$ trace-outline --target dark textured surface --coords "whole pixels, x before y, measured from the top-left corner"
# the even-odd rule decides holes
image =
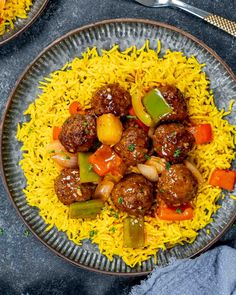
[[[236,73],[236,61],[235,57],[236,39],[190,15],[180,11],[166,8],[158,9],[145,8],[129,0],[101,0],[89,1],[69,0],[65,1],[59,0],[49,2],[47,9],[39,20],[25,33],[0,49],[0,82],[1,114],[10,91],[19,75],[44,47],[56,38],[76,27],[101,20],[111,18],[128,17],[147,18],[168,23],[183,29],[200,39],[217,52],[232,69]],[[25,228],[9,201],[1,183],[0,226],[4,231],[0,238],[0,294],[58,294],[126,294],[132,285],[139,282],[141,278],[127,278],[107,276],[85,271],[69,264],[57,257],[42,245],[32,235],[26,236]],[[232,0],[221,0],[210,1],[196,0],[187,2],[196,5],[204,9],[231,19],[235,20],[236,3]],[[232,242],[229,235],[223,238],[220,243]]]

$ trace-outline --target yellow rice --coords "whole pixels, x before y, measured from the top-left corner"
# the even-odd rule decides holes
[[[231,125],[223,117],[229,113],[223,110],[218,111],[214,103],[213,93],[209,89],[209,81],[206,75],[202,70],[204,66],[198,63],[194,56],[187,58],[180,52],[173,52],[167,50],[164,57],[160,57],[160,42],[158,41],[157,50],[150,50],[148,40],[140,50],[133,46],[122,52],[115,46],[109,51],[104,50],[100,57],[96,48],[88,49],[81,58],[76,58],[70,63],[66,64],[64,68],[53,73],[41,83],[42,92],[35,102],[31,104],[25,113],[31,115],[31,121],[18,126],[17,139],[23,142],[23,158],[20,163],[27,179],[27,186],[24,191],[29,204],[40,208],[40,214],[47,224],[49,229],[55,225],[60,231],[66,232],[69,238],[79,245],[82,239],[91,237],[92,241],[98,244],[100,251],[110,259],[115,255],[119,255],[131,267],[147,259],[159,249],[166,249],[185,242],[192,243],[198,234],[198,230],[204,227],[212,221],[212,214],[220,207],[216,203],[220,196],[221,188],[208,186],[207,181],[212,170],[216,167],[226,169],[230,168],[231,162],[235,157],[234,147],[235,143],[236,126]],[[68,219],[68,208],[59,201],[54,191],[54,180],[59,172],[46,150],[46,146],[52,141],[52,126],[61,126],[65,119],[69,116],[68,107],[72,101],[79,101],[85,108],[89,108],[92,95],[97,89],[106,83],[114,83],[117,82],[133,95],[135,91],[140,91],[144,88],[154,86],[158,83],[165,83],[177,86],[184,95],[187,101],[189,114],[194,122],[211,123],[214,134],[214,141],[206,145],[196,145],[189,155],[190,160],[195,163],[205,179],[205,183],[200,187],[195,202],[194,220],[189,220],[177,222],[165,221],[145,216],[146,247],[141,249],[123,248],[123,228],[122,221],[126,214],[115,210],[112,204],[107,204],[101,214],[94,220]]]
[[[29,11],[32,4],[32,0],[6,0],[6,2],[3,11],[0,11],[0,36],[9,31],[10,30],[14,29],[14,23],[18,17],[19,18],[23,19],[27,18],[28,12]]]

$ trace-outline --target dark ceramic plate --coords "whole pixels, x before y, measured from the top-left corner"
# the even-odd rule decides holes
[[[30,10],[28,13],[28,17],[26,19],[22,19],[18,18],[14,23],[14,29],[7,32],[0,36],[0,46],[4,44],[17,36],[22,32],[28,28],[37,18],[42,12],[46,6],[48,0],[34,0]]]
[[[18,212],[30,229],[43,243],[57,254],[69,261],[84,268],[113,274],[142,275],[151,271],[154,266],[154,257],[133,268],[128,267],[120,257],[115,257],[112,262],[99,252],[97,245],[85,240],[82,246],[78,246],[68,239],[64,233],[58,232],[56,228],[46,231],[47,226],[39,215],[38,209],[28,206],[25,195],[22,191],[26,184],[24,174],[18,163],[21,157],[20,148],[21,144],[16,140],[17,124],[25,120],[23,113],[40,92],[38,88],[39,81],[52,72],[60,68],[67,62],[72,60],[75,56],[79,56],[89,47],[97,46],[98,50],[109,49],[115,44],[119,44],[122,51],[133,44],[140,48],[146,39],[150,39],[150,46],[155,48],[157,39],[161,40],[163,53],[168,49],[182,51],[186,56],[195,55],[200,63],[206,63],[205,70],[211,82],[211,87],[214,92],[218,108],[228,108],[229,99],[236,98],[236,81],[234,75],[219,57],[212,50],[192,36],[176,28],[164,24],[145,20],[127,19],[105,21],[74,30],[57,40],[42,52],[25,71],[18,81],[15,88],[9,98],[3,121],[1,142],[2,162],[2,172],[9,195]],[[222,202],[222,206],[214,216],[214,221],[205,228],[200,231],[196,240],[193,244],[179,245],[165,252],[161,251],[157,252],[158,264],[164,266],[173,259],[179,259],[191,257],[207,249],[229,228],[236,216],[236,202],[226,192],[226,197]],[[236,108],[228,118],[232,124],[236,124]],[[210,229],[210,234],[206,234],[206,229]]]

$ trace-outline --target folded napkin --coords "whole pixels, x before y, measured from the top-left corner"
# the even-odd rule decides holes
[[[155,268],[148,278],[139,285],[132,288],[130,295],[200,295],[236,295],[236,247],[235,249],[236,233],[234,229],[234,235],[230,241],[227,240],[227,245],[217,247],[201,255],[194,259],[190,259],[178,260],[164,268],[158,267]]]

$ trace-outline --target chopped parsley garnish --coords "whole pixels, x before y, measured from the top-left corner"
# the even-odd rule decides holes
[[[146,160],[150,160],[152,158],[147,154],[144,155],[144,156]]]
[[[24,232],[24,236],[27,237],[30,235],[30,232],[27,228]]]
[[[177,208],[176,211],[178,214],[181,214],[182,212],[181,208]]]
[[[91,132],[87,129],[85,129],[85,134],[89,135],[88,134]]]
[[[4,232],[3,228],[0,228],[0,236],[2,236]]]
[[[170,162],[166,162],[166,166],[165,164],[166,170],[169,170],[171,167],[171,163]]]
[[[126,117],[129,119],[136,119],[138,117],[131,115],[127,115]]]
[[[135,149],[136,145],[134,144],[130,144],[128,147],[128,151],[133,152]]]
[[[159,189],[160,192],[163,193],[166,191],[163,189]]]
[[[97,233],[97,230],[91,230],[89,233],[90,238],[94,237]]]
[[[206,215],[208,214],[209,210],[206,208],[205,207],[204,211]]]
[[[60,152],[63,154],[64,159],[69,160],[72,158],[63,151]]]
[[[49,153],[52,154],[50,153],[55,153],[55,150],[50,150]]]
[[[121,204],[122,204],[124,200],[123,197],[119,197],[118,199],[118,203]]]
[[[77,190],[81,190],[81,187],[79,186],[78,185]]]
[[[140,190],[141,193],[144,193],[144,189],[143,186]]]
[[[119,218],[119,214],[116,212],[115,214],[114,212],[114,216],[117,220]]]
[[[93,169],[93,165],[92,164],[88,164],[88,171],[91,171]]]
[[[85,121],[82,123],[83,127],[87,127],[88,126],[88,122]]]
[[[116,229],[117,228],[113,227],[109,230],[114,233],[115,233]]]
[[[179,157],[181,153],[181,150],[180,149],[176,149],[173,156],[175,157]]]

